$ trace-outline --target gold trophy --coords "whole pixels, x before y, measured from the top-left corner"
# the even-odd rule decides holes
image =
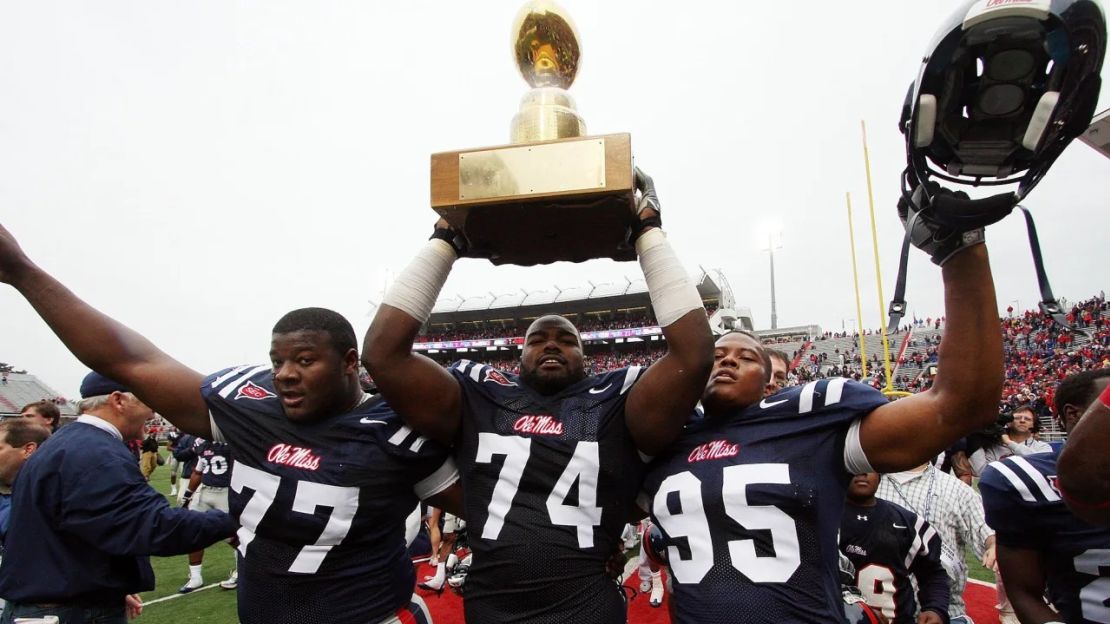
[[[586,127],[567,90],[577,74],[580,56],[579,37],[571,19],[561,8],[548,0],[532,0],[520,10],[513,29],[513,54],[522,75],[533,88],[523,96],[519,112],[511,123],[511,145],[438,153],[431,156],[431,199],[433,209],[470,240],[469,256],[489,258],[493,263],[526,265],[605,258],[632,260],[637,256],[627,237],[635,221],[633,167],[629,134],[585,136]]]

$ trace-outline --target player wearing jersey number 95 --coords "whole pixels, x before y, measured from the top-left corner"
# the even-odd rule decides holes
[[[705,414],[693,414],[678,440],[652,462],[640,502],[664,535],[673,588],[672,603],[675,623],[720,624],[731,622],[831,622],[843,618],[837,571],[837,534],[848,484],[853,474],[904,470],[921,464],[958,439],[992,421],[1002,390],[1002,352],[994,289],[985,244],[955,254],[941,269],[945,290],[946,333],[940,348],[939,372],[932,391],[892,402],[869,386],[842,378],[820,380],[763,397],[772,369],[759,338],[744,332],[732,332],[716,340],[714,364],[701,399]]]

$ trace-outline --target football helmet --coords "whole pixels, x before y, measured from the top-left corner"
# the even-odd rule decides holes
[[[651,561],[659,565],[664,566],[668,565],[668,559],[667,550],[668,542],[660,528],[648,520],[644,526],[642,541],[645,553]]]
[[[1106,26],[1103,12],[1095,0],[971,0],[963,3],[936,34],[902,110],[901,130],[906,135],[908,163],[915,187],[922,185],[932,176],[963,184],[1004,184],[1018,180],[1017,201],[1026,196],[1066,147],[1088,127],[1096,107],[1106,43]],[[929,169],[928,160],[944,171]]]
[[[960,237],[1005,218],[1043,177],[1067,145],[1087,129],[1097,105],[1107,34],[1104,13],[1095,0],[970,0],[963,2],[935,35],[903,105],[900,126],[906,142],[907,166],[902,178],[903,203],[910,207],[896,292],[889,311],[893,329],[905,313],[904,288],[906,258],[910,242],[930,241],[933,250],[958,247]],[[1065,320],[1048,284],[1031,215],[1023,208],[1042,295],[1041,309],[1063,324]],[[978,200],[940,186],[936,180],[967,186],[1017,185],[1015,189]]]

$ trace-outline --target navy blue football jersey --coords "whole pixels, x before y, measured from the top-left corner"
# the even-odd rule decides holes
[[[1012,456],[990,464],[983,474],[979,485],[983,499],[987,522],[996,532],[998,542],[1009,547],[1040,551],[1046,569],[1048,594],[1053,605],[1068,623],[1110,622],[1110,530],[1089,525],[1076,517],[1068,510],[1057,489],[1056,465],[1057,457],[1055,451],[1024,456]]]
[[[916,575],[920,589],[921,607],[947,616],[950,597],[948,578],[940,560],[941,548],[940,535],[922,518],[906,508],[876,497],[874,506],[859,506],[848,500],[843,511],[839,540],[840,550],[851,560],[856,572],[854,585],[859,588],[866,603],[882,612],[892,624],[915,624],[918,606],[910,576]]]
[[[240,522],[238,609],[242,623],[297,622],[307,624],[331,624],[338,616],[344,621],[377,622],[408,603],[414,589],[415,573],[406,552],[405,521],[421,498],[441,492],[458,478],[446,449],[412,432],[382,399],[368,397],[351,411],[310,423],[295,423],[286,418],[272,384],[270,366],[227,369],[204,380],[201,390],[211,412],[214,439],[229,443],[234,456],[229,495],[230,513]]]
[[[201,484],[207,487],[218,488],[230,487],[231,479],[231,470],[233,463],[230,446],[226,442],[209,441],[204,441],[197,454],[197,464],[195,470],[201,472]]]
[[[185,434],[179,437],[172,449],[173,456],[181,464],[181,473],[187,480],[195,469],[197,461],[197,453],[204,440],[189,434]]]
[[[462,389],[464,417],[455,452],[464,490],[469,541],[475,557],[466,584],[465,616],[469,622],[503,622],[607,624],[626,621],[623,595],[605,571],[605,563],[615,551],[642,479],[644,464],[633,443],[623,417],[625,400],[642,369],[636,366],[589,377],[550,397],[533,392],[515,376],[464,359],[450,367]]]
[[[668,540],[667,556],[673,582],[674,622],[720,624],[736,622],[842,622],[844,617],[838,573],[837,534],[850,476],[844,462],[845,437],[853,421],[888,401],[875,389],[840,377],[785,389],[730,417],[692,418],[677,443],[651,464],[644,486],[645,496],[641,503]]]

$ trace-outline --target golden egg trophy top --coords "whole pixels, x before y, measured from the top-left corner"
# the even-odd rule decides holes
[[[574,81],[578,68],[580,56],[579,36],[573,22],[565,10],[550,0],[533,0],[521,8],[514,22],[512,43],[514,58],[523,77],[533,88],[522,97],[519,113],[513,119],[510,140],[514,143],[525,143],[583,136],[586,132],[585,124],[575,109],[574,99],[565,91]]]

